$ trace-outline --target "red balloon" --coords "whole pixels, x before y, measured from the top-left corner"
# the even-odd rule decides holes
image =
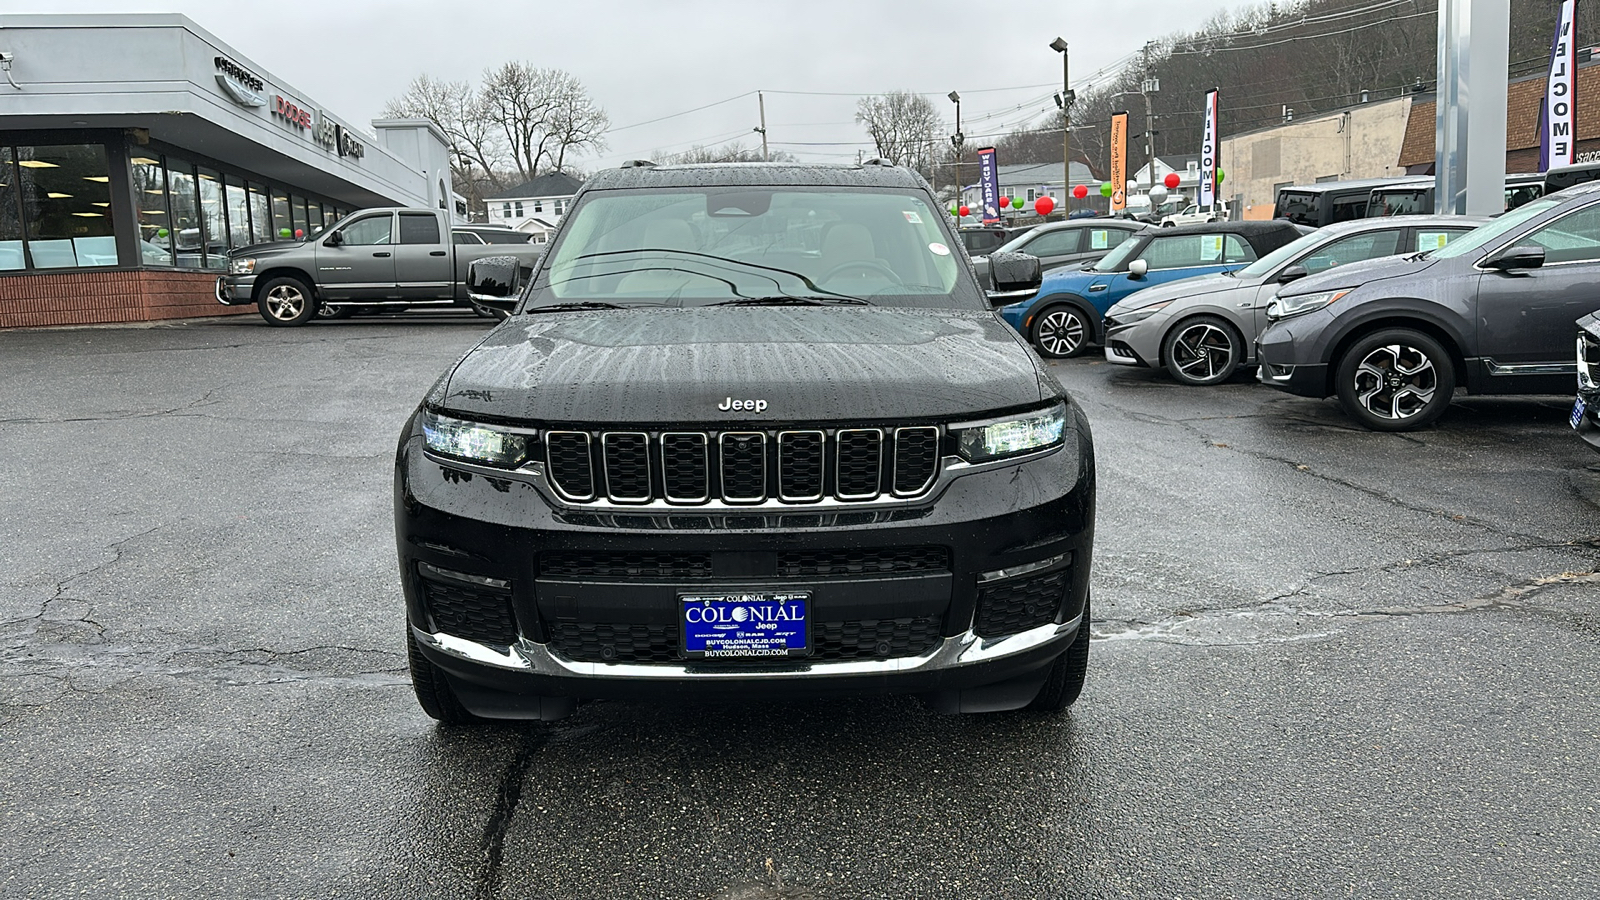
[[[1011,201],[1008,197],[1001,196],[997,201],[999,210],[1004,210],[1009,207]]]
[[[1181,180],[1180,176],[1175,173],[1170,173],[1165,176],[1164,181],[1165,186],[1170,190],[1179,188]]]
[[[1089,192],[1087,185],[1080,184],[1073,188],[1073,196],[1078,199],[1082,199],[1087,197]]]
[[[965,217],[970,214],[970,210],[968,206],[962,205],[964,206],[960,206],[958,211],[961,217]]]
[[[1036,199],[1034,206],[1037,213],[1041,216],[1047,216],[1054,208],[1054,199],[1048,196],[1042,196]]]
[[[296,238],[303,238],[305,234],[304,229],[296,229],[294,233]]]

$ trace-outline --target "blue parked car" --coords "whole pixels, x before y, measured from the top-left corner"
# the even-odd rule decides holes
[[[1091,267],[1057,269],[1046,274],[1038,294],[1025,301],[1002,307],[998,312],[1046,358],[1065,358],[1079,355],[1089,344],[1103,341],[1103,316],[1111,306],[1140,289],[1182,279],[1235,270],[1299,238],[1303,232],[1287,221],[1215,222],[1183,227],[1150,228],[1133,235]]]

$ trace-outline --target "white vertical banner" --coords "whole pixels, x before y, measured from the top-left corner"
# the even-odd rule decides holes
[[[1542,136],[1541,171],[1558,166],[1570,165],[1576,161],[1576,113],[1577,39],[1574,31],[1577,0],[1562,0],[1551,54],[1544,111],[1544,132]]]
[[[1203,135],[1201,144],[1200,181],[1197,205],[1210,209],[1216,204],[1217,175],[1219,150],[1218,123],[1219,90],[1213,89],[1206,94]]]

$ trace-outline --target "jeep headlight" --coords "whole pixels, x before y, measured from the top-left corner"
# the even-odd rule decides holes
[[[1310,313],[1330,305],[1350,293],[1354,289],[1344,289],[1332,291],[1286,297],[1280,296],[1269,307],[1268,318],[1274,321]]]
[[[1059,445],[1063,439],[1066,421],[1066,404],[1059,404],[1047,410],[1021,417],[980,424],[956,427],[952,431],[957,441],[957,452],[968,462],[984,462],[1036,451]]]
[[[425,411],[420,416],[426,447],[435,453],[503,468],[515,468],[525,462],[531,430],[515,430],[457,419]]]
[[[237,258],[230,260],[229,267],[230,273],[235,275],[252,274],[256,268],[257,260],[254,258]]]

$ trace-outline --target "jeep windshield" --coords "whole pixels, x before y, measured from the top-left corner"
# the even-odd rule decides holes
[[[623,307],[742,305],[819,305],[953,308],[986,311],[987,307],[940,215],[917,192],[874,189],[740,186],[736,188],[682,188],[592,192],[580,198],[530,290],[526,311],[569,304],[605,304]]]

